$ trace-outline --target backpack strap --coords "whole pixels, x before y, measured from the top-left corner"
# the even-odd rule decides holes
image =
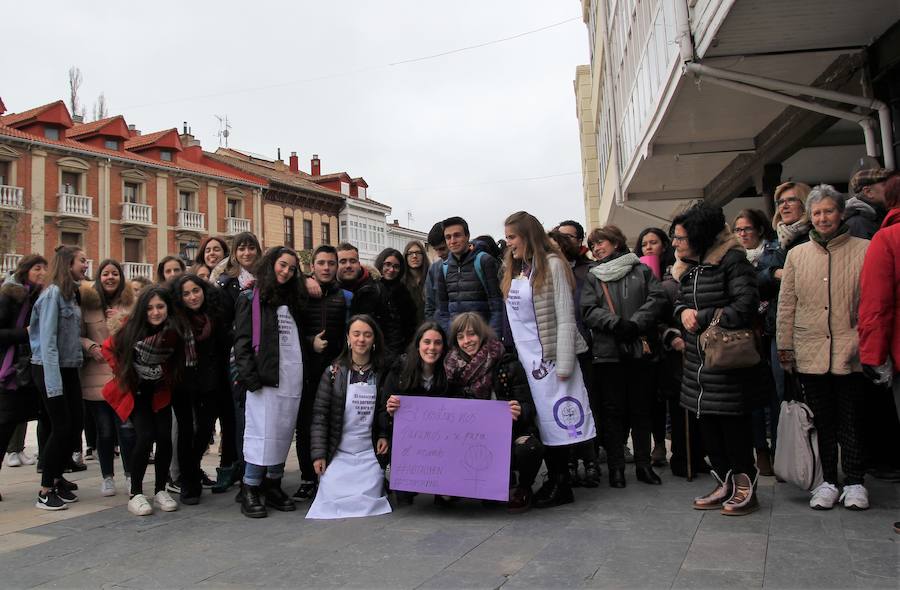
[[[475,257],[474,264],[476,275],[486,294],[488,293],[488,290],[484,272],[482,262],[482,258],[487,254],[482,251],[477,251]],[[448,259],[443,261],[442,266],[443,277],[446,279],[448,273],[449,259],[448,255]]]

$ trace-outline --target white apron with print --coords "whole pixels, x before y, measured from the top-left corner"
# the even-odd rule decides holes
[[[303,366],[298,328],[286,305],[276,309],[279,334],[279,387],[262,387],[258,393],[247,392],[245,408],[245,428],[243,449],[245,461],[256,465],[269,466],[284,463],[290,450],[297,421],[303,380]]]
[[[384,473],[377,460],[372,444],[372,432],[376,401],[376,386],[373,378],[368,382],[348,384],[344,413],[342,437],[337,450],[320,479],[318,491],[306,519],[330,519],[379,515],[392,512],[384,490]]]
[[[595,438],[596,430],[582,375],[577,363],[571,376],[566,381],[558,380],[555,362],[543,360],[543,350],[539,338],[536,314],[534,308],[532,287],[528,279],[520,277],[512,280],[506,303],[508,318],[520,362],[524,367],[537,413],[541,439],[544,444],[550,446],[564,446]]]

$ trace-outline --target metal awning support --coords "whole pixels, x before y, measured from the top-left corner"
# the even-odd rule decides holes
[[[893,170],[896,166],[892,147],[893,141],[890,110],[884,102],[874,99],[748,74],[725,70],[693,62],[685,64],[685,70],[698,78],[714,84],[834,117],[852,121],[861,125],[865,136],[867,154],[874,157],[878,156],[874,128],[874,122],[871,117],[854,111],[837,109],[814,102],[801,99],[790,95],[798,95],[809,96],[856,106],[872,111],[877,111],[881,133],[882,151],[886,168]]]

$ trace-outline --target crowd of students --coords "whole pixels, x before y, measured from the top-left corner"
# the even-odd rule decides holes
[[[156,281],[126,280],[121,263],[104,259],[90,282],[83,250],[62,245],[49,257],[26,255],[0,289],[0,446],[9,448],[9,465],[24,463],[22,423],[39,418],[39,509],[58,510],[79,499],[64,472],[77,468],[86,415],[96,431],[89,445],[100,461],[102,495],[116,494],[115,457],[120,453],[131,513],[144,515],[199,503],[206,487],[219,494],[238,484],[236,500],[245,516],[257,518],[312,500],[306,518],[324,519],[383,514],[415,500],[417,494],[390,490],[391,431],[404,396],[437,396],[506,401],[512,422],[509,512],[573,503],[573,487],[598,488],[605,461],[611,488],[627,487],[626,464],[633,461],[635,480],[650,485],[663,484],[655,469],[669,464],[673,476],[713,475],[713,490],[694,499],[693,508],[743,516],[759,508],[756,486],[759,475],[771,475],[780,401],[801,397],[814,412],[825,481],[812,492],[811,508],[869,508],[864,476],[871,464],[863,425],[871,400],[898,397],[897,363],[900,359],[900,177],[878,168],[854,175],[850,200],[828,185],[783,184],[776,189],[774,221],[758,210],[743,210],[728,224],[721,209],[700,203],[674,218],[669,228],[646,228],[633,241],[614,225],[595,228],[588,235],[576,221],[563,221],[549,231],[532,215],[521,211],[506,218],[504,240],[471,236],[467,221],[455,216],[434,225],[425,244],[412,240],[402,252],[388,247],[369,268],[351,244],[319,246],[305,275],[299,254],[286,246],[263,249],[253,233],[206,238],[193,262],[169,255],[158,263]],[[752,332],[759,359],[752,367],[724,368],[709,361],[702,334],[711,327]],[[282,483],[291,444],[296,444],[301,486],[289,496]],[[200,467],[219,422],[220,461],[214,481]],[[153,494],[144,492],[145,472],[154,465]],[[536,492],[532,490],[543,463],[548,475]],[[438,495],[433,502],[449,506],[460,499]],[[845,481],[838,481],[838,446]]]

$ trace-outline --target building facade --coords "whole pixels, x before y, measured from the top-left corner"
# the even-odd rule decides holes
[[[423,245],[427,245],[427,241],[428,233],[410,228],[403,227],[399,225],[399,220],[394,219],[393,222],[387,225],[387,242],[386,247],[391,247],[403,252],[407,243],[413,240],[420,241]]]

